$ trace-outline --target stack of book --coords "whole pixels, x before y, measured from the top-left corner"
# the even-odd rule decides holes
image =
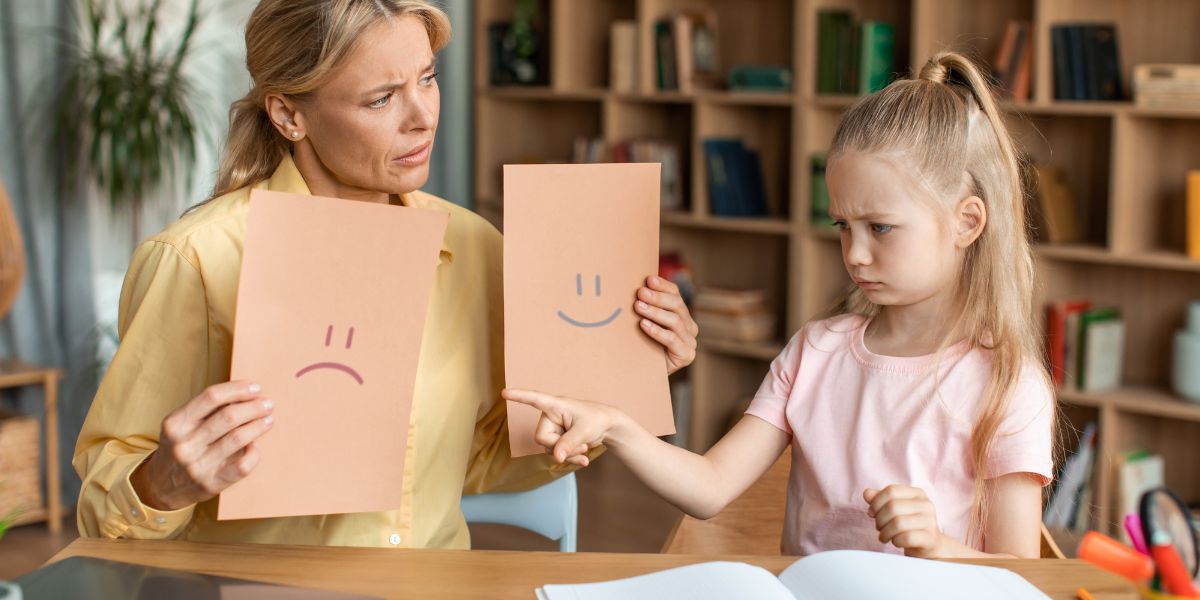
[[[850,12],[843,10],[823,10],[818,13],[818,37],[817,94],[869,94],[884,88],[892,79],[895,55],[895,29],[892,24],[879,21],[869,21],[856,22]]]
[[[1195,108],[1200,107],[1200,65],[1170,64],[1145,64],[1134,67],[1134,96],[1136,105],[1148,107]]]
[[[1056,100],[1116,101],[1123,99],[1124,95],[1116,29],[1114,24],[1083,24],[1079,25],[1058,25],[1051,27],[1051,36],[1053,59],[1054,96]]]
[[[1116,389],[1121,384],[1125,327],[1118,309],[1110,307],[1093,308],[1091,300],[1062,300],[1049,303],[1046,312],[1047,352],[1050,369],[1055,385],[1060,389],[1075,389],[1087,392],[1096,392]]]
[[[721,80],[718,62],[717,43],[717,21],[715,13],[710,10],[688,10],[678,12],[666,18],[656,21],[654,25],[654,39],[656,62],[656,82],[658,90],[688,93],[698,89],[716,88]]]
[[[742,140],[734,138],[709,138],[702,141],[709,198],[710,215],[727,217],[764,217],[769,215],[760,158],[757,152],[746,147]]]
[[[1033,43],[1033,31],[1032,22],[1013,20],[1008,22],[1002,42],[993,64],[993,75],[997,83],[1000,97],[1017,101],[1027,101],[1030,97],[1030,86],[1032,67]]]
[[[768,310],[765,290],[751,289],[737,290],[702,286],[696,295],[693,308],[693,315],[704,338],[743,342],[761,342],[770,340],[775,336],[776,316]]]
[[[607,163],[614,162],[661,163],[662,184],[660,194],[661,209],[665,211],[676,211],[684,209],[684,178],[681,154],[677,145],[669,141],[655,140],[622,141],[611,143],[601,138],[580,137],[575,140],[572,157],[572,163]]]

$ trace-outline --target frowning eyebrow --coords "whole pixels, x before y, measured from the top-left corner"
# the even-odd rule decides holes
[[[365,94],[370,95],[378,94],[402,87],[406,83],[403,81],[392,81],[368,90]],[[426,67],[421,70],[421,73],[426,73],[436,68],[437,64],[437,58],[435,55],[430,61]]]
[[[868,213],[853,215],[844,215],[837,211],[830,210],[830,216],[835,219],[843,219],[848,218],[853,220],[874,221],[884,221],[895,218],[895,215],[884,213]]]

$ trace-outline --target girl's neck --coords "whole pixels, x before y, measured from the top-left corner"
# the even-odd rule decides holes
[[[951,295],[946,294],[910,305],[881,306],[878,314],[870,323],[864,337],[864,342],[872,353],[887,356],[908,357],[929,355],[938,351],[954,320],[955,312]]]

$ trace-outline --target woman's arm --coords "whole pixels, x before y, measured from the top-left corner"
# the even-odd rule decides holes
[[[890,543],[904,550],[906,555],[930,558],[1038,558],[1040,554],[1041,495],[1042,485],[1039,476],[1029,473],[1013,473],[985,481],[986,521],[983,526],[984,552],[979,551],[942,533],[937,523],[934,506],[922,489],[903,485],[893,485],[881,490],[865,490],[864,498],[868,504],[868,514],[875,519],[881,542]]]
[[[504,398],[533,406],[543,412],[537,430],[537,441],[548,448],[559,462],[579,459],[581,451],[603,444],[629,466],[644,483],[659,495],[690,515],[704,519],[711,518],[740,495],[770,468],[790,442],[789,435],[755,416],[746,416],[706,454],[698,455],[667,443],[655,437],[621,411],[607,405],[552,396],[536,392],[505,390]]]

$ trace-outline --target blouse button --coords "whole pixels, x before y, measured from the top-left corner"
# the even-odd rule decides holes
[[[396,533],[392,533],[389,538],[389,542],[393,545],[399,545],[401,541],[401,536]]]

